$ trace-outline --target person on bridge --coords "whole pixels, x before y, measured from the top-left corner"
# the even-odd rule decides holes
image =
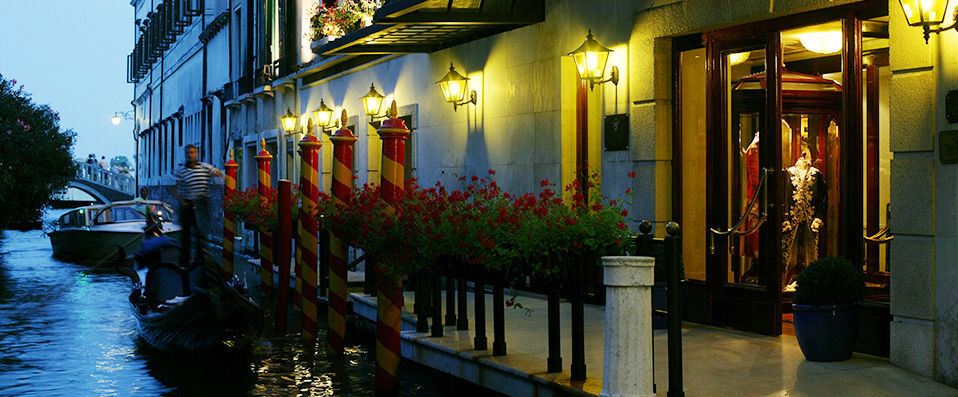
[[[105,170],[109,170],[109,164],[105,158],[105,156],[101,156],[101,160],[98,163],[98,164],[100,168]]]
[[[190,262],[191,240],[196,242],[197,259],[202,258],[202,242],[207,232],[210,216],[208,195],[210,182],[213,177],[221,177],[225,174],[210,164],[198,161],[198,152],[196,146],[190,144],[184,147],[187,160],[185,164],[181,164],[174,174],[178,188],[173,193],[180,203],[179,209],[182,238],[182,248],[180,262],[181,266],[189,266]],[[197,234],[195,241],[192,236],[194,229]]]

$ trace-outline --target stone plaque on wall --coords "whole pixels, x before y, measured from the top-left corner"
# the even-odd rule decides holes
[[[620,151],[629,149],[629,119],[627,114],[618,114],[614,115],[606,115],[603,127],[604,131],[605,151]]]
[[[943,164],[953,164],[958,163],[958,130],[952,130],[950,131],[941,131],[939,137],[939,150],[940,162]]]

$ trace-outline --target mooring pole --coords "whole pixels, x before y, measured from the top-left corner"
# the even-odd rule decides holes
[[[276,258],[278,269],[278,298],[276,302],[276,329],[285,332],[286,328],[290,289],[290,259],[292,236],[292,213],[291,184],[290,180],[280,179],[278,183],[277,211],[279,220],[278,239]]]
[[[263,297],[272,297],[273,293],[273,277],[272,273],[273,259],[273,255],[272,234],[268,231],[260,230],[260,263],[261,289]],[[271,186],[270,163],[273,156],[266,150],[265,139],[261,139],[261,150],[255,157],[258,164],[258,191],[261,202],[265,204],[270,198],[272,191]]]
[[[234,271],[234,252],[235,230],[235,215],[227,211],[224,211],[223,228],[223,251],[222,266],[225,276],[228,280],[232,279]],[[231,149],[229,153],[229,159],[224,165],[225,171],[224,202],[236,193],[236,175],[238,166],[233,157],[233,150]]]
[[[400,277],[383,272],[380,265],[376,270],[378,283],[377,308],[376,382],[376,396],[398,396],[398,370],[401,355],[400,346],[402,291]],[[385,120],[377,131],[383,143],[382,158],[381,189],[382,199],[391,204],[396,204],[405,186],[404,174],[405,142],[410,132],[403,121],[397,118],[398,111],[396,102],[392,101],[389,113],[389,118]]]
[[[344,341],[346,326],[346,308],[348,252],[347,246],[339,236],[332,234],[329,238],[330,253],[329,257],[328,292],[329,307],[327,311],[328,327],[327,337],[328,345],[328,351],[337,355],[342,355],[344,351]],[[353,183],[352,175],[353,161],[353,147],[358,138],[346,127],[347,115],[344,109],[341,115],[341,128],[330,136],[333,146],[333,169],[332,192],[334,205],[342,205],[350,199]],[[371,273],[367,267],[367,274]]]
[[[322,143],[312,132],[312,126],[311,121],[308,125],[307,133],[298,144],[300,148],[302,161],[300,190],[301,194],[300,222],[302,231],[300,235],[301,263],[299,270],[301,282],[301,311],[302,336],[311,341],[317,339],[317,308],[318,304],[317,289],[318,278],[317,273],[317,238],[318,228],[315,216],[317,203],[319,198],[318,169],[318,153]]]
[[[681,280],[682,276],[680,226],[674,222],[669,222],[666,226],[666,230],[669,235],[665,239],[666,258],[668,266],[668,363],[669,384],[668,397],[681,397],[685,396],[683,388],[682,339],[682,333]]]

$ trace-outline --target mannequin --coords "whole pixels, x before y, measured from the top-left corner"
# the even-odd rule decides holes
[[[787,286],[785,291],[794,290],[792,279],[802,268],[818,258],[818,233],[821,229],[827,212],[827,190],[822,173],[816,168],[811,165],[806,147],[803,145],[802,154],[791,168],[787,169],[791,195],[790,200],[790,208],[783,223],[783,237],[784,281]]]
[[[744,152],[743,156],[745,160],[746,167],[746,197],[745,195],[743,206],[747,205],[752,199],[757,192],[760,179],[759,170],[759,132],[756,132],[752,141]],[[748,235],[742,236],[742,255],[751,258],[758,258],[759,246],[758,232],[757,228],[754,232]],[[747,222],[745,226],[745,231],[750,229],[759,221],[759,214],[758,205],[752,207],[748,215]]]

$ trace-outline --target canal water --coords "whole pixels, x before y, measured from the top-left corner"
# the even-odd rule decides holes
[[[344,359],[332,360],[325,356],[323,343],[308,347],[297,335],[262,337],[256,340],[249,352],[226,355],[174,355],[156,351],[139,340],[135,321],[128,304],[130,280],[108,269],[95,269],[53,259],[48,237],[38,231],[2,231],[0,237],[0,396],[127,396],[131,395],[218,396],[268,395],[283,396],[368,396],[374,393],[374,340],[368,335],[352,332],[347,340],[348,351]],[[408,361],[402,361],[401,396],[482,396],[495,394]],[[43,219],[47,222],[57,218],[64,211],[49,211]],[[326,340],[321,330],[320,340]]]

